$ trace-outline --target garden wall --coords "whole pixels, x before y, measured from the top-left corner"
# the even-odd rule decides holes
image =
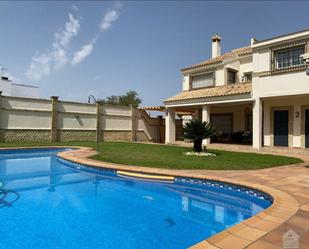
[[[135,141],[164,143],[164,120],[162,117],[152,118],[144,111],[133,107],[105,105],[99,102],[95,104],[79,103],[75,102],[61,101],[56,96],[49,99],[39,99],[15,97],[4,96],[0,94],[0,142],[26,142],[71,141],[95,141],[98,134],[100,141],[107,140],[112,140]],[[182,133],[182,129],[181,122],[179,119],[177,123],[178,131],[178,138]]]

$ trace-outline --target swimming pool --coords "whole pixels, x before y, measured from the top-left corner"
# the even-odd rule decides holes
[[[23,150],[8,150],[0,151],[0,179],[4,186],[0,182],[0,248],[108,248],[131,249],[163,249],[186,248],[254,215],[271,205],[272,199],[267,195],[254,190],[213,181],[183,178],[176,178],[173,183],[149,182],[119,177],[115,171],[98,169],[66,161],[57,157],[56,154],[65,149],[27,149]]]

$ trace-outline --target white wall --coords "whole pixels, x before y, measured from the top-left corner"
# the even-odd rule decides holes
[[[225,68],[223,67],[216,69],[216,86],[220,86],[225,84]]]
[[[50,113],[46,112],[27,111],[21,110],[1,110],[1,120],[0,125],[2,129],[50,129],[51,127],[51,117]]]
[[[262,50],[255,51],[253,54],[253,62],[252,66],[253,68],[253,72],[257,73],[258,72],[269,71],[270,69],[270,49],[260,49]]]
[[[31,129],[34,130],[50,130],[52,121],[52,101],[48,99],[22,98],[16,97],[1,96],[0,115],[0,128],[6,130],[14,129],[25,130]],[[59,130],[74,131],[80,130],[81,131],[95,131],[97,126],[97,108],[95,104],[91,104],[59,101],[58,104],[57,123],[57,127]],[[111,131],[132,131],[132,112],[131,107],[121,106],[103,105],[101,116],[101,120],[102,130]],[[137,130],[145,133],[149,140],[158,141],[158,130],[159,124],[158,119],[150,118],[146,112],[135,109],[134,113],[137,115]]]
[[[11,96],[11,88],[12,82],[8,80],[5,80],[1,79],[1,76],[0,79],[0,91],[2,91],[2,94],[7,96]]]
[[[6,97],[2,97],[2,108],[13,109],[21,109],[34,110],[47,111],[51,111],[52,107],[51,102],[50,100],[42,99],[22,98],[14,97],[10,97],[4,96]]]
[[[94,104],[81,103],[75,102],[71,102],[59,101],[58,107],[58,111],[63,112],[70,112],[87,113],[91,113],[96,114],[96,105]]]
[[[28,85],[14,83],[10,80],[2,79],[0,76],[0,91],[2,91],[2,94],[6,96],[22,97],[33,98],[39,98],[39,87]]]
[[[25,85],[12,83],[11,88],[11,94],[12,96],[21,97],[38,98],[39,98],[39,88],[34,86]]]
[[[105,130],[131,130],[131,117],[127,117],[123,116],[124,117],[116,116],[103,116],[102,123],[102,128]]]
[[[82,129],[87,130],[96,130],[96,115],[92,115],[80,113],[72,114],[74,113],[59,113],[58,116],[58,128],[61,129],[71,129],[78,130]]]
[[[50,129],[51,125],[51,103],[49,100],[35,99],[24,98],[12,97],[1,97],[2,100],[1,111],[0,110],[1,120],[0,125],[2,129]]]
[[[277,96],[281,96],[301,94],[309,93],[309,78],[304,71],[300,72],[292,72],[285,74],[276,75],[264,77],[260,77],[257,81],[253,82],[259,85],[255,90],[255,96],[264,97]]]
[[[243,75],[244,77],[244,73],[252,72],[253,68],[252,58],[251,56],[246,58],[245,58],[241,60],[240,59],[239,74],[238,72],[239,78],[239,82],[243,81],[242,80]]]
[[[242,77],[246,71],[247,72],[252,71],[253,66],[252,63],[252,56],[246,56],[248,57],[241,58],[235,57],[228,59],[222,64],[211,69],[212,68],[206,69],[204,72],[202,71],[197,74],[209,73],[214,72],[215,74],[215,85],[218,86],[226,85],[227,83],[227,73],[226,73],[228,68],[236,70],[238,72],[237,77],[237,83],[241,83]],[[191,90],[190,89],[190,79],[191,75],[184,75],[183,78],[183,88],[182,86],[183,91]]]
[[[114,115],[127,116],[131,116],[131,108],[129,107],[124,107],[108,105],[104,105],[103,112],[104,115]]]

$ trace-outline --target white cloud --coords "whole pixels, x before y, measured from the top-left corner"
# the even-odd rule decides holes
[[[51,48],[46,51],[41,53],[37,53],[36,55],[32,57],[32,60],[26,73],[26,76],[31,80],[39,80],[43,77],[49,75],[53,70],[57,70],[61,68],[69,62],[67,54],[71,40],[79,33],[80,27],[80,22],[79,18],[71,13],[69,13],[68,16],[69,20],[65,24],[64,28],[54,34],[54,40],[52,44]]]
[[[118,11],[116,9],[112,9],[112,10],[107,11],[103,17],[101,22],[100,25],[100,30],[103,31],[110,29],[112,27],[112,23],[116,21],[118,19],[119,15]]]
[[[54,40],[52,43],[50,48],[45,51],[40,53],[36,53],[32,58],[31,62],[26,73],[27,78],[31,80],[39,80],[48,75],[52,72],[58,70],[68,64],[75,65],[81,62],[90,55],[93,50],[96,43],[101,33],[106,31],[112,28],[112,24],[119,18],[119,11],[121,7],[121,4],[116,2],[113,8],[108,10],[103,16],[99,26],[99,30],[92,40],[81,47],[79,50],[69,54],[70,44],[73,38],[78,35],[80,28],[80,21],[82,17],[78,15],[78,7],[74,5],[72,7],[72,11],[68,15],[69,20],[65,23],[64,28],[54,33]]]
[[[42,78],[44,76],[49,74],[51,69],[51,64],[50,66],[51,61],[51,57],[49,53],[40,53],[42,54],[35,55],[32,59],[32,61],[28,69],[26,74],[29,79],[34,80],[38,80]]]
[[[85,45],[79,50],[80,51],[75,52],[73,58],[71,62],[72,65],[75,65],[81,62],[92,52],[94,44],[93,43],[89,43]]]
[[[96,43],[100,35],[100,33],[104,32],[112,27],[112,23],[116,21],[119,17],[119,8],[121,8],[121,4],[116,4],[114,9],[111,9],[106,12],[103,16],[99,27],[100,27],[99,31],[90,42],[85,45],[81,47],[81,49],[75,52],[74,51],[73,58],[70,64],[74,65],[78,64],[83,61],[86,57],[90,55],[93,50],[94,46]]]

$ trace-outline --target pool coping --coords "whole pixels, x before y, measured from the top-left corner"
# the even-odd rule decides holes
[[[88,158],[98,153],[93,149],[88,147],[72,146],[34,146],[32,147],[22,147],[0,148],[0,150],[4,150],[46,148],[74,148],[77,150],[72,150],[60,152],[57,155],[61,158],[75,163],[84,164],[94,167],[116,170],[123,170],[135,173],[141,173],[165,176],[183,177],[207,180],[219,181],[225,183],[233,184],[255,189],[259,191],[264,192],[272,197],[273,201],[272,205],[258,214],[231,227],[217,234],[190,247],[192,249],[206,249],[245,248],[257,241],[284,223],[297,213],[300,205],[294,197],[288,193],[280,190],[273,187],[250,182],[210,175],[200,175],[196,170],[179,170],[125,165],[118,164],[100,161]]]

